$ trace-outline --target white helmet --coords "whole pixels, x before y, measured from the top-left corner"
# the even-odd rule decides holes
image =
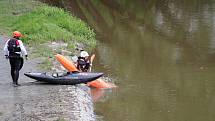
[[[80,56],[80,57],[84,57],[84,58],[90,55],[85,51],[81,51]]]

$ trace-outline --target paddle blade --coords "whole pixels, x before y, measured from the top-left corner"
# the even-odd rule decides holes
[[[95,57],[95,54],[93,54],[90,59],[91,64],[92,63]]]

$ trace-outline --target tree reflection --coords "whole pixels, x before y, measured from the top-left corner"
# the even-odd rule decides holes
[[[186,115],[190,112],[198,113],[198,111],[192,109],[202,104],[202,108],[196,108],[204,111],[202,112],[208,117],[212,116],[212,113],[205,113],[207,109],[212,110],[207,102],[210,102],[208,95],[212,95],[213,88],[208,85],[214,85],[213,80],[215,54],[215,21],[215,7],[213,0],[64,0],[58,1],[44,0],[65,8],[81,18],[91,25],[96,31],[99,39],[102,43],[98,50],[101,57],[100,60],[116,72],[118,76],[122,78],[123,82],[120,86],[134,85],[135,91],[129,88],[118,97],[121,98],[110,103],[114,105],[119,105],[126,108],[115,113],[116,115],[107,111],[107,115],[111,114],[112,119],[123,120],[123,118],[134,120],[142,120],[142,113],[151,115],[146,115],[145,120],[157,120],[152,117],[156,114],[160,116],[162,121],[178,119],[184,120]],[[140,114],[130,114],[129,108]],[[192,103],[194,98],[201,98],[196,103]],[[106,104],[105,109],[116,108]],[[143,101],[148,106],[143,106],[139,100]],[[186,111],[181,108],[192,107]],[[140,96],[143,92],[146,99]],[[169,109],[170,113],[162,113]],[[133,103],[135,107],[127,106]],[[129,96],[128,101],[124,95]],[[195,121],[191,117],[189,121]]]

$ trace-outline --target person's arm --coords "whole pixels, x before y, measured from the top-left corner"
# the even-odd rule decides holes
[[[7,40],[4,47],[4,54],[7,58],[9,53],[8,48],[8,41],[10,40]]]
[[[26,58],[28,55],[26,49],[24,46],[22,41],[20,40],[18,40],[20,47],[22,55],[24,55]]]

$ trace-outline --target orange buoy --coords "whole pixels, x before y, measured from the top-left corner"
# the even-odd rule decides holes
[[[70,72],[75,71],[79,71],[76,67],[74,63],[62,55],[58,54],[55,56],[58,61],[62,64],[64,68],[68,70]]]
[[[63,66],[63,67],[69,71],[70,72],[75,71],[79,71],[76,67],[74,63],[62,55],[58,54],[56,55],[55,56],[59,63],[60,62]],[[87,85],[95,88],[111,88],[116,87],[115,85],[104,81],[102,79],[98,79],[89,83],[87,83]],[[95,57],[94,53],[91,57],[92,62]]]

